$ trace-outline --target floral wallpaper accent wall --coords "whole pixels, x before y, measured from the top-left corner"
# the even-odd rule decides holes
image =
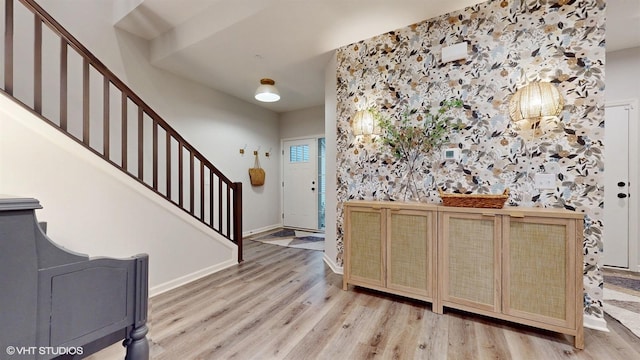
[[[350,199],[405,200],[403,166],[379,141],[354,136],[350,122],[356,111],[371,105],[385,116],[399,119],[405,110],[437,105],[442,101],[459,97],[466,106],[454,115],[460,122],[461,130],[450,134],[448,146],[460,148],[461,158],[459,162],[443,161],[438,153],[420,158],[415,183],[419,201],[440,203],[437,187],[460,193],[501,193],[506,188],[510,189],[509,206],[556,207],[583,212],[585,216],[584,266],[585,312],[602,318],[602,298],[603,276],[599,266],[602,247],[603,211],[603,172],[605,25],[605,0],[497,0],[486,2],[340,48],[337,52],[337,110],[338,264],[342,264],[343,242],[343,224],[342,203]],[[558,128],[536,137],[516,130],[509,118],[508,100],[515,91],[530,81],[550,81],[557,86],[565,101]],[[468,54],[465,60],[441,64],[441,47],[461,42],[468,42]],[[534,173],[555,174],[556,189],[538,190],[533,185]]]

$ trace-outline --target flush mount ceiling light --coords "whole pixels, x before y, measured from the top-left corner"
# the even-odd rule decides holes
[[[260,85],[257,89],[255,93],[255,99],[262,102],[274,102],[279,100],[280,96],[279,92],[275,86],[275,81],[271,79],[267,78],[260,79]]]

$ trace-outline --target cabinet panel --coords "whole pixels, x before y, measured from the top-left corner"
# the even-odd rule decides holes
[[[509,240],[504,242],[505,264],[505,271],[503,272],[505,296],[504,301],[504,313],[561,326],[574,326],[574,314],[571,310],[575,307],[573,292],[575,275],[572,255],[574,251],[573,241],[575,237],[575,221],[559,219],[531,218],[510,219],[505,222],[505,237]]]
[[[348,271],[351,279],[380,286],[384,286],[384,280],[383,265],[384,261],[383,254],[383,233],[384,219],[380,210],[372,210],[354,207],[347,210],[347,217],[349,221],[348,229],[347,254],[347,261]]]
[[[432,244],[434,228],[434,217],[432,212],[390,211],[388,242],[387,252],[388,262],[387,288],[410,292],[425,296],[431,296],[431,289],[433,280],[429,275],[433,273],[433,248]]]
[[[500,291],[499,275],[500,263],[500,218],[492,216],[484,216],[480,214],[466,214],[444,213],[442,217],[442,268],[443,276],[441,283],[443,287],[443,301],[464,305],[491,311],[497,311],[499,306],[499,299],[498,295]]]

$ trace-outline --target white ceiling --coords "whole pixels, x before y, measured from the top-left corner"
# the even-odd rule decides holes
[[[141,4],[117,22],[116,26],[151,41],[151,61],[153,65],[228,94],[277,112],[284,112],[324,104],[324,69],[333,51],[339,47],[481,2],[476,0],[234,0],[138,0]],[[607,52],[640,45],[640,0],[608,0],[607,5]],[[274,79],[282,97],[277,103],[261,103],[252,98],[260,79],[265,77]]]

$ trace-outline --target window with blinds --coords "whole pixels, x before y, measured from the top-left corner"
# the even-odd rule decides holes
[[[305,162],[309,162],[309,146],[305,144],[303,145],[298,145],[290,146],[290,160],[288,160],[292,163]]]

